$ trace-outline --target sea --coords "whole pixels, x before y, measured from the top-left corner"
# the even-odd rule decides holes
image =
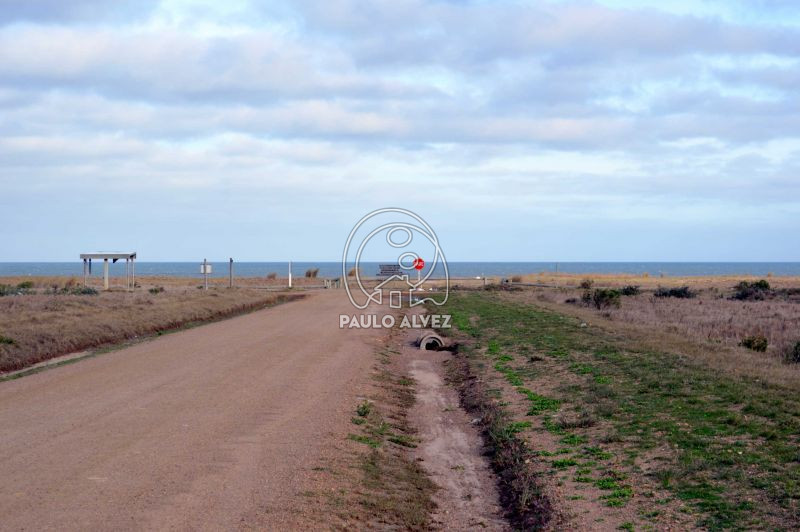
[[[648,274],[652,276],[702,276],[711,275],[800,276],[800,262],[447,262],[450,278],[472,278],[482,276],[507,276],[545,272],[554,272],[578,274]],[[0,262],[0,276],[83,276],[83,265],[81,261],[66,262]],[[136,274],[147,276],[201,277],[199,262],[140,262],[136,261]],[[274,272],[280,277],[287,277],[290,263],[285,262],[234,262],[234,275],[238,277],[262,277]],[[292,276],[303,276],[308,269],[319,269],[318,277],[336,278],[342,275],[341,261],[292,262]],[[212,266],[212,277],[228,277],[229,262],[209,262]],[[378,275],[380,262],[365,262],[360,265],[361,274],[370,277]],[[110,264],[110,276],[125,276],[125,261]],[[92,276],[102,276],[102,261],[94,261],[92,265]],[[444,271],[440,264],[435,267],[433,277],[441,277]],[[430,265],[426,265],[425,274]]]

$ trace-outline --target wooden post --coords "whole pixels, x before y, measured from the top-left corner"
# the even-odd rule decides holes
[[[208,291],[208,270],[207,261],[204,257],[203,267],[204,279],[204,289]]]
[[[131,259],[131,271],[132,283],[132,287],[135,291],[136,284],[135,277],[135,259],[133,256]]]
[[[104,290],[109,290],[109,269],[108,258],[104,259],[103,273],[104,281]]]
[[[233,288],[233,258],[229,258],[229,288]]]

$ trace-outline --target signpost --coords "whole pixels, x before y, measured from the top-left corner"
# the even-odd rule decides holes
[[[379,267],[378,277],[390,277],[394,275],[402,276],[402,270],[399,264],[380,264]]]
[[[229,258],[229,288],[233,288],[233,258]]]
[[[413,262],[413,267],[417,270],[418,276],[418,283],[421,279],[421,270],[425,267],[425,262],[423,258],[417,257]]]
[[[208,263],[205,258],[202,265],[201,263],[201,272],[204,276],[204,289],[208,291],[208,275],[212,273],[212,265]]]

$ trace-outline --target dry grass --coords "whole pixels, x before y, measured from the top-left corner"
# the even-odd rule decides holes
[[[611,319],[662,327],[669,331],[688,335],[695,339],[716,342],[736,347],[746,336],[765,335],[769,341],[768,354],[780,358],[800,340],[800,304],[782,301],[759,301],[747,302],[731,300],[702,293],[695,299],[655,298],[647,295],[625,298],[623,307],[609,311]]]
[[[339,459],[319,468],[320,488],[325,480],[335,484],[339,489],[310,491],[309,496],[319,498],[313,506],[320,513],[319,522],[326,523],[333,517],[340,521],[327,528],[335,530],[436,530],[431,513],[437,508],[431,497],[438,488],[430,479],[420,463],[413,459],[410,448],[417,446],[416,431],[409,423],[408,412],[415,401],[415,382],[401,369],[399,329],[394,329],[384,338],[385,344],[376,349],[377,358],[370,385],[366,387],[367,397],[353,405],[351,430]]]
[[[613,331],[621,331],[638,339],[638,344],[644,349],[662,349],[688,356],[691,361],[731,375],[759,378],[772,383],[800,390],[800,365],[784,363],[783,352],[800,340],[800,303],[779,300],[759,301],[740,301],[727,299],[738,279],[724,280],[726,292],[719,291],[723,281],[713,280],[711,286],[694,284],[699,296],[693,299],[657,298],[646,292],[636,296],[622,298],[621,307],[600,311],[590,308],[563,303],[567,299],[580,297],[581,289],[536,289],[508,293],[505,297],[517,301],[524,301],[577,317],[586,322]],[[768,339],[770,345],[766,353],[758,353],[739,346],[743,337],[763,333]]]
[[[697,291],[697,297],[689,299],[666,297],[656,297],[646,292],[636,296],[624,297],[620,307],[607,310],[604,315],[611,320],[638,324],[688,336],[695,340],[708,341],[734,347],[738,346],[746,336],[761,335],[766,336],[769,342],[768,355],[781,359],[800,341],[800,306],[798,302],[777,297],[773,299],[761,301],[740,301],[731,299],[732,289],[737,280],[714,280],[705,284],[696,283],[691,287]],[[566,291],[562,300],[580,297],[580,291]],[[800,286],[800,281],[793,284],[786,283],[783,287],[790,288]]]
[[[55,288],[74,287],[83,287],[83,278],[74,276],[9,276],[0,278],[0,284],[15,286],[24,282],[31,282],[36,290],[42,291]],[[137,288],[147,289],[157,286],[163,286],[167,288],[198,288],[203,286],[203,277],[199,274],[195,277],[149,276],[136,276]],[[264,277],[234,278],[234,287],[257,288],[280,288],[288,286],[288,278],[279,276],[273,272]],[[306,286],[321,286],[321,279],[294,275],[293,280],[293,286],[301,287]],[[119,291],[124,290],[125,277],[110,277],[110,287],[112,291]],[[228,277],[210,277],[208,281],[210,287],[228,287]],[[98,290],[102,290],[102,278],[96,275],[89,279],[88,286]]]
[[[619,288],[629,285],[638,285],[645,289],[654,289],[660,286],[667,287],[673,287],[688,286],[693,289],[703,289],[716,288],[722,290],[727,290],[741,281],[754,282],[764,277],[740,275],[732,276],[663,276],[665,277],[636,274],[555,274],[551,272],[544,272],[539,274],[529,274],[521,276],[523,283],[533,283],[544,284],[567,288],[578,288],[581,281],[588,279],[592,281],[594,287],[602,287]],[[772,276],[766,278],[773,287],[781,288],[800,287],[800,277],[776,277]]]
[[[290,295],[245,288],[226,289],[215,286],[208,291],[195,289],[195,280],[178,280],[166,278],[142,280],[146,287],[166,286],[165,291],[154,294],[141,288],[135,292],[113,291],[92,295],[38,294],[0,297],[0,335],[12,341],[0,344],[0,371],[17,370],[60,355],[135,339],[192,324],[217,319],[260,308],[302,295]],[[64,278],[38,278],[33,285],[38,289],[62,286],[70,281]],[[13,279],[5,278],[0,283],[12,284]]]

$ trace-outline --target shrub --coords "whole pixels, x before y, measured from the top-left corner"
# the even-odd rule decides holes
[[[1,335],[0,336],[0,345],[11,345],[15,344],[15,341],[11,338]]]
[[[734,287],[735,291],[732,298],[738,300],[763,300],[770,293],[771,288],[768,282],[764,279],[750,283],[746,281],[742,281]]]
[[[277,278],[277,273],[273,272],[271,272],[265,277],[269,280],[273,280]]]
[[[694,298],[696,295],[696,293],[690,290],[691,289],[687,286],[676,288],[668,288],[660,287],[654,292],[654,296],[662,298],[668,297],[681,298]]]
[[[69,289],[64,289],[63,293],[74,295],[98,295],[99,293],[97,290],[91,287],[78,287],[68,290]]]
[[[587,290],[591,289],[594,283],[595,282],[591,279],[587,278],[581,281],[579,285],[580,288]]]
[[[768,341],[766,337],[762,335],[752,335],[744,338],[740,344],[742,346],[748,349],[759,352],[766,352],[768,345]]]
[[[26,290],[31,289],[34,287],[34,283],[31,281],[25,281],[18,284],[17,283],[17,288],[19,289]]]
[[[319,272],[319,268],[310,268],[312,269],[308,269],[305,273],[305,277],[308,278],[316,278]]]
[[[517,283],[521,282],[522,280],[522,276],[518,275],[516,275],[511,277],[511,281]]]
[[[26,287],[19,286],[27,283],[28,282],[15,286],[0,284],[0,297],[4,296],[19,295],[24,295],[29,294],[34,292],[30,288]]]
[[[587,290],[585,291],[584,291],[581,297],[581,302],[587,306],[591,306],[592,302],[592,297],[593,295],[591,291]]]
[[[348,271],[347,277],[355,277],[357,272],[357,269],[354,267]],[[358,273],[360,276],[361,274],[361,272],[359,268]]]
[[[362,417],[366,417],[370,413],[372,404],[369,401],[365,400],[357,406],[356,411],[358,415]]]
[[[621,294],[625,296],[634,296],[639,294],[640,292],[640,287],[636,285],[628,285],[624,287],[623,287],[621,291]]]
[[[799,340],[789,352],[787,358],[790,363],[800,364],[800,342]]]
[[[160,286],[156,286],[149,289],[148,292],[151,294],[157,294],[161,293],[165,291],[164,287]]]
[[[755,282],[750,285],[757,289],[763,291],[766,290],[770,290],[770,285],[767,280],[762,279],[760,280]]]
[[[589,306],[593,306],[599,309],[607,308],[613,306],[619,308],[621,303],[620,298],[621,294],[619,290],[600,288],[593,291],[586,290],[582,296],[582,301]]]

